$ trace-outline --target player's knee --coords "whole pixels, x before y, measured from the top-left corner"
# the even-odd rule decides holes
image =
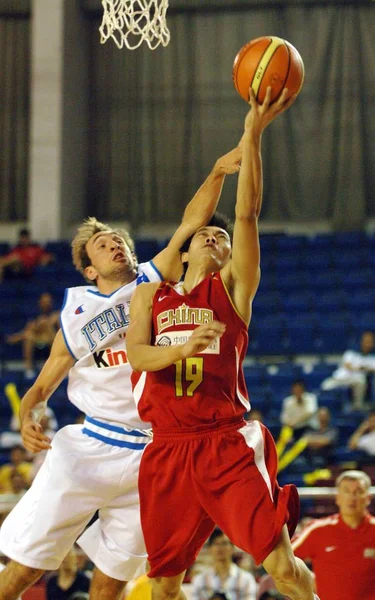
[[[179,597],[181,588],[181,580],[178,576],[177,578],[171,577],[161,577],[159,578],[154,578],[150,581],[152,582],[153,598],[156,600],[175,600]]]
[[[292,557],[287,556],[284,560],[275,561],[271,569],[268,569],[268,572],[276,582],[284,583],[285,584],[294,581],[298,578],[298,574],[299,570],[296,560]]]
[[[8,584],[12,584],[12,583],[18,587],[25,587],[34,583],[39,580],[41,576],[45,573],[45,570],[38,569],[26,566],[19,563],[15,561],[10,561],[4,570],[1,575],[2,580],[7,582]]]
[[[106,575],[101,571],[99,569],[95,568],[93,577],[90,588],[90,599],[95,600],[107,600],[107,598],[111,598],[114,600],[121,597],[124,590],[127,582],[121,581],[110,577]]]

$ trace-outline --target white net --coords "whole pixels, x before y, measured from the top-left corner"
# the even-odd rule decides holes
[[[102,4],[104,11],[102,22],[99,29],[101,36],[101,43],[105,43],[111,37],[120,49],[125,46],[129,49],[133,50],[139,47],[145,41],[151,50],[155,49],[160,45],[167,46],[170,40],[170,33],[167,26],[166,19],[166,14],[170,0],[102,0]]]

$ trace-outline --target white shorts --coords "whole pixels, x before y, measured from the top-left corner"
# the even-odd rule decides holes
[[[78,537],[98,510],[99,518],[87,529],[78,542],[89,557],[100,570],[108,576],[121,581],[127,581],[144,573],[147,557],[140,522],[138,483],[139,465],[144,448],[149,439],[139,432],[133,432],[135,436],[121,434],[121,429],[97,422],[91,419],[89,424],[64,426],[54,437],[46,458],[31,487],[18,503],[5,520],[0,530],[0,550],[8,557],[26,566],[44,570],[56,570]]]

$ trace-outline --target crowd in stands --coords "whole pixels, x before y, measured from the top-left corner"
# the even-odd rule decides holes
[[[292,482],[298,485],[334,485],[336,477],[350,466],[369,474],[369,480],[353,479],[359,487],[364,486],[361,507],[367,512],[368,486],[375,483],[375,338],[372,327],[375,331],[375,305],[369,306],[366,294],[371,295],[367,288],[355,294],[363,303],[353,304],[357,312],[357,330],[346,328],[347,335],[338,343],[336,333],[343,333],[344,328],[336,327],[337,319],[333,320],[332,343],[311,333],[312,312],[316,309],[303,307],[303,290],[282,288],[290,303],[295,298],[294,313],[284,314],[284,326],[280,329],[280,314],[274,308],[278,290],[272,289],[266,275],[254,307],[255,325],[250,330],[250,343],[245,375],[253,407],[247,418],[263,421],[275,437],[279,459],[279,478],[281,483]],[[48,244],[44,247],[32,242],[29,231],[21,230],[17,245],[11,249],[3,245],[0,260],[0,309],[5,316],[0,331],[0,425],[0,494],[11,494],[18,498],[28,489],[44,458],[43,453],[32,458],[23,448],[17,414],[20,398],[37,374],[40,361],[46,359],[59,325],[59,312],[65,287],[85,283],[71,268],[69,247],[66,242]],[[186,579],[185,591],[191,600],[282,600],[268,576],[254,565],[250,557],[236,549],[220,530],[215,530]],[[88,597],[90,568],[77,566],[77,550],[72,549],[58,572],[44,581],[47,600],[81,600]],[[64,382],[52,397],[42,422],[43,429],[50,438],[65,424],[82,421],[83,416],[68,403]],[[302,502],[302,513],[309,523],[314,518],[331,514],[335,509],[332,500],[324,504],[310,500]],[[126,596],[130,600],[151,600],[151,590],[146,577],[128,585]],[[270,265],[273,280],[277,282],[280,265],[287,269],[293,261],[290,249],[284,254],[280,251],[271,265],[270,252],[266,251],[265,272]],[[322,306],[315,307],[318,312],[330,303],[335,308],[335,293],[343,302],[345,292],[333,289],[327,276],[327,290],[321,288]],[[283,248],[283,237],[275,238],[270,242],[263,241],[265,248]],[[322,241],[316,259],[323,261],[325,247]],[[138,251],[148,253],[150,244],[139,243]],[[292,315],[296,323],[304,325],[304,329],[293,328]],[[340,315],[345,321],[349,315],[343,310]],[[268,303],[267,288],[274,304]],[[304,244],[298,235],[295,244]],[[375,248],[373,240],[369,243],[371,251]],[[328,269],[337,271],[332,262]],[[78,559],[82,559],[82,551],[78,550]],[[285,338],[285,322],[289,333]]]

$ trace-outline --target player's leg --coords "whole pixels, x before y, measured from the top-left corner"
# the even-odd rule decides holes
[[[263,567],[273,577],[277,591],[293,600],[314,600],[313,583],[311,573],[302,560],[294,556],[291,546],[286,524],[282,531],[281,537],[277,545],[263,562]]]
[[[115,600],[122,597],[123,591],[127,582],[145,573],[147,568],[147,555],[140,520],[138,481],[139,466],[142,454],[142,449],[132,449],[120,447],[112,447],[108,449],[107,467],[108,475],[114,481],[119,481],[118,485],[114,490],[113,497],[107,499],[106,503],[99,511],[99,517],[83,534],[77,542],[96,566],[90,590],[90,600]]]
[[[39,580],[46,571],[25,566],[15,561],[10,561],[5,568],[5,569],[0,572],[0,600],[17,600],[23,592],[24,592],[32,585]]]
[[[85,453],[85,442],[80,426],[70,426],[58,431],[52,443],[52,449],[48,451],[46,458],[31,487],[20,500],[2,524],[0,535],[0,550],[13,561],[9,571],[0,581],[0,597],[11,598],[4,590],[12,573],[14,589],[26,589],[46,570],[57,570],[78,536],[95,513],[102,500],[101,496],[103,485],[101,480],[97,481],[96,488],[87,481],[80,471],[87,470],[91,473],[93,469],[88,469]]]
[[[236,545],[253,556],[257,564],[262,563],[275,579],[277,588],[293,600],[313,600],[313,587],[311,575],[303,563],[294,557],[288,537],[287,520],[292,533],[298,520],[299,505],[297,493],[293,485],[279,488],[276,481],[277,459],[275,444],[269,431],[258,422],[253,421],[236,431],[232,431],[211,438],[209,445],[205,442],[204,453],[204,460],[200,460],[199,447],[195,458],[197,477],[196,485],[201,502],[211,517]],[[221,465],[220,481],[217,475],[211,479],[207,474],[207,455]],[[220,488],[220,494],[215,493]]]
[[[102,572],[98,568],[94,568],[93,577],[91,583],[89,596],[90,600],[121,600],[123,597],[123,593],[125,588],[126,582],[111,578]]]
[[[182,585],[186,570],[185,571],[176,576],[170,577],[157,577],[151,579],[152,589],[152,600],[186,600],[186,597],[182,589]]]
[[[141,517],[150,567],[149,575],[153,587],[152,600],[185,600],[181,587],[185,571],[194,561],[200,549],[214,528],[214,523],[202,507],[195,493],[192,476],[193,466],[189,442],[185,441],[172,443],[155,440],[146,448],[141,462],[139,478],[139,489],[141,504]]]

